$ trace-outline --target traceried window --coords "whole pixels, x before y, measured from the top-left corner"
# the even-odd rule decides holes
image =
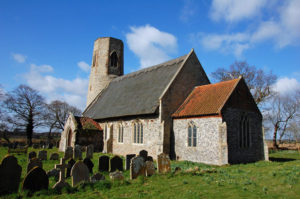
[[[196,147],[197,145],[197,127],[195,125],[191,124],[189,124],[188,129],[188,146],[191,147]]]
[[[143,142],[143,127],[142,123],[138,122],[133,124],[134,125],[133,128],[134,128],[133,131],[133,143],[137,143],[142,144]]]
[[[250,134],[249,123],[249,119],[246,114],[242,115],[240,122],[239,137],[239,147],[242,148],[249,148],[250,146],[251,141]]]
[[[124,131],[123,126],[122,124],[119,124],[118,138],[118,142],[121,143],[123,143],[123,129]]]
[[[118,65],[118,57],[116,52],[113,52],[110,57],[110,66],[117,67]]]

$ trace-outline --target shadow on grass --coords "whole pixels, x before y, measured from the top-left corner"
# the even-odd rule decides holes
[[[270,157],[269,160],[275,162],[285,162],[294,161],[297,159],[288,158],[284,158]]]

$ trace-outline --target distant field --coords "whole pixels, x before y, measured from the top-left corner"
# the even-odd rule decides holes
[[[199,171],[183,172],[176,174],[171,173],[164,175],[157,174],[151,177],[147,178],[140,177],[135,180],[129,180],[129,171],[124,172],[125,176],[125,181],[119,182],[112,182],[109,180],[108,173],[105,173],[107,180],[93,184],[86,184],[70,190],[63,190],[61,194],[56,193],[52,190],[38,192],[32,197],[47,198],[123,198],[300,198],[300,156],[298,151],[289,151],[279,151],[275,152],[271,151],[270,156],[271,162],[260,161],[255,163],[223,166],[219,167],[185,161],[172,161],[172,170],[176,167],[180,167],[185,171],[191,168],[198,167]],[[22,181],[26,172],[27,158],[25,155],[15,155],[19,163],[22,167]],[[53,168],[59,161],[49,161],[43,161],[43,168],[47,171]],[[98,153],[94,153],[93,164],[94,162],[94,173],[97,173],[98,163],[98,157],[102,154]],[[19,193],[8,195],[2,198],[8,198],[25,197],[26,194],[20,191]],[[0,157],[1,159],[7,154],[7,148],[0,146]],[[51,152],[57,152],[57,148],[48,150],[48,159]],[[50,178],[50,187],[54,186],[55,180]],[[39,151],[31,148],[28,151]],[[66,180],[71,184],[70,179]]]

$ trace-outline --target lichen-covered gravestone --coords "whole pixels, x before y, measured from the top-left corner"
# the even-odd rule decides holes
[[[75,160],[79,160],[77,159],[82,160],[82,153],[81,146],[80,145],[76,145],[74,149],[73,157]]]
[[[37,155],[35,151],[31,151],[28,155],[28,160],[33,159],[31,158],[36,158]]]
[[[151,176],[155,174],[155,166],[153,162],[154,161],[146,161],[145,165],[146,163],[146,176]]]
[[[64,157],[66,160],[72,158],[73,156],[73,147],[69,146],[68,146],[65,151],[64,156]]]
[[[170,160],[169,156],[166,154],[162,153],[158,155],[157,158],[157,164],[158,172],[161,173],[166,173],[171,171],[171,167]]]
[[[111,180],[115,181],[116,180],[124,180],[124,176],[122,172],[120,171],[116,171],[109,174]]]
[[[138,177],[139,175],[146,176],[146,165],[144,161],[144,158],[140,156],[136,156],[138,157],[135,157],[131,159],[130,170],[130,179],[134,179]]]
[[[139,152],[139,156],[143,157],[145,162],[146,162],[148,156],[148,152],[146,150],[142,150]]]
[[[87,146],[86,154],[86,158],[88,158],[92,159],[93,158],[94,146],[91,144]]]
[[[65,181],[65,170],[67,167],[66,163],[65,165],[65,160],[66,159],[62,158],[61,157],[60,164],[56,164],[55,167],[55,168],[60,170],[59,177],[59,181],[51,188],[58,190],[60,190],[65,187],[70,187],[70,185],[66,182]]]
[[[2,161],[0,165],[0,196],[6,194],[8,194],[13,192],[17,192],[19,187],[20,180],[22,168],[18,163],[17,159],[14,156],[8,155]]]
[[[114,156],[114,157],[110,159],[110,172],[113,172],[117,170],[122,171],[123,171],[123,160],[118,156]]]
[[[50,160],[58,160],[59,158],[59,154],[57,153],[52,153],[50,156]]]
[[[94,165],[92,161],[91,162],[90,158],[85,158],[83,162],[88,168],[90,173],[92,174],[93,173],[93,169]]]
[[[73,187],[80,183],[81,182],[85,182],[89,181],[89,171],[87,167],[82,161],[79,161],[75,163],[71,170],[72,184]]]
[[[42,160],[47,160],[47,151],[45,150],[41,150],[43,151],[39,151],[38,156],[39,159]]]
[[[34,167],[25,177],[24,182],[23,180],[22,190],[28,190],[31,192],[39,191],[40,190],[44,189],[48,189],[49,183],[49,179],[46,173],[42,168],[38,167]]]
[[[30,159],[28,164],[27,167],[27,173],[32,169],[37,166],[41,168],[43,168],[43,165],[41,160],[37,158],[34,158]]]
[[[71,175],[71,170],[73,166],[76,162],[74,159],[71,159],[68,161],[67,168],[66,178],[69,178]]]
[[[104,155],[102,156],[100,156],[98,162],[98,171],[109,171],[109,157]]]
[[[135,157],[137,155],[135,154],[127,154],[126,156],[125,169],[127,170],[131,169],[130,168],[131,159]]]

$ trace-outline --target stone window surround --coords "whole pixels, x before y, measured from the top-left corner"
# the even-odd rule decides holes
[[[110,54],[109,59],[109,63],[110,67],[118,67],[119,65],[118,61],[119,63],[119,57],[116,51],[114,49]],[[117,65],[112,65],[112,61],[117,62],[115,64]],[[112,57],[114,55],[117,57]],[[113,58],[117,60],[112,60]]]
[[[251,129],[250,120],[247,114],[245,113],[243,113],[240,118],[239,128],[238,145],[240,149],[247,149],[251,148],[252,145],[251,140]]]
[[[124,144],[124,128],[121,122],[120,124],[119,122],[118,127],[118,143],[120,144]]]
[[[132,144],[135,145],[143,145],[144,143],[144,132],[143,125],[141,121],[138,120],[132,123]],[[139,133],[140,136],[138,137],[140,138],[139,142],[136,142],[134,141],[135,137],[135,131],[136,133],[136,137]],[[138,127],[140,128],[137,128]]]
[[[197,127],[193,121],[191,121],[188,123],[187,130],[187,147],[192,148],[197,147]],[[191,129],[191,137],[189,137],[189,129]],[[191,145],[189,145],[189,139],[191,139]]]

